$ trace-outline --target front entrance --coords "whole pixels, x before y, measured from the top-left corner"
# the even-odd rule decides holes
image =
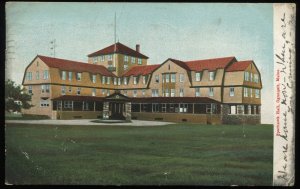
[[[124,101],[123,103],[121,102],[110,102],[109,105],[111,113],[110,119],[119,120],[124,120],[126,119],[123,114],[125,107]]]

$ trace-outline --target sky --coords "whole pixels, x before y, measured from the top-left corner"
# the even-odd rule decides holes
[[[263,87],[262,92],[262,123],[273,123],[273,5],[269,4],[197,3],[98,3],[94,2],[84,3],[56,3],[50,2],[46,3],[36,2],[8,2],[6,6],[6,79],[11,79],[21,85],[25,67],[38,55],[53,56],[50,41],[56,39],[55,57],[79,61],[87,62],[87,55],[110,45],[114,43],[114,16],[116,12],[116,25],[117,40],[127,46],[134,49],[136,44],[140,44],[140,52],[149,57],[148,64],[160,64],[169,58],[178,59],[182,61],[234,56],[239,60],[254,60],[261,73]]]

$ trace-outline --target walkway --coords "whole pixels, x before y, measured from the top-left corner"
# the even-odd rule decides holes
[[[95,121],[97,119],[77,119],[75,120],[5,120],[6,123],[16,123],[35,124],[54,125],[99,125],[118,126],[161,126],[170,124],[174,124],[173,122],[169,122],[153,121],[133,120],[129,123],[96,123],[91,121]]]

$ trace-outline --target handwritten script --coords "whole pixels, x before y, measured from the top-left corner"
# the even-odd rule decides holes
[[[277,158],[276,165],[274,164],[274,179],[273,183],[276,185],[288,185],[293,184],[294,172],[294,159],[290,156],[293,155],[294,145],[294,123],[295,101],[295,64],[295,45],[294,34],[292,28],[294,28],[295,20],[294,15],[292,11],[282,11],[281,9],[279,16],[280,20],[275,25],[274,30],[279,30],[279,37],[277,34],[278,39],[275,45],[275,74],[274,72],[275,80],[275,126],[274,130],[275,134],[274,139],[274,155],[278,156],[274,160]],[[277,25],[280,28],[276,28]]]

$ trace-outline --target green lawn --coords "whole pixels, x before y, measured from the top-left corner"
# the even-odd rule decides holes
[[[24,114],[16,114],[18,115],[11,114],[7,114],[9,113],[5,114],[5,120],[37,120],[46,119],[50,119],[50,117],[45,115],[40,115]]]
[[[223,125],[216,126],[208,125],[180,124],[166,126],[146,127],[111,126],[58,126],[7,124],[5,128],[6,161],[5,166],[6,181],[13,184],[65,184],[110,185],[232,185],[272,185],[273,147],[273,125],[243,126]]]

